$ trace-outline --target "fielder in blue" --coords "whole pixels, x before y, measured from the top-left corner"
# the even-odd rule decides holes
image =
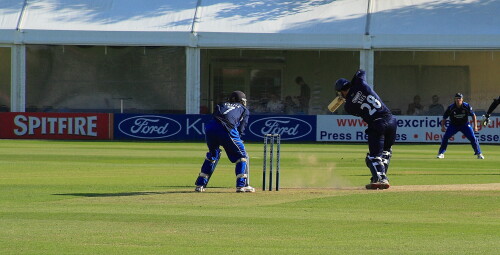
[[[246,107],[246,95],[240,91],[233,91],[226,102],[218,104],[211,120],[205,126],[205,135],[208,151],[206,158],[201,168],[201,171],[195,183],[196,186],[195,191],[200,193],[204,191],[216,167],[221,155],[220,145],[223,147],[230,161],[236,164],[235,168],[236,180],[236,192],[255,192],[254,188],[248,185],[248,156],[243,141],[240,136],[244,131],[248,123],[249,111]]]
[[[444,154],[447,148],[449,139],[459,131],[463,133],[470,142],[478,159],[484,159],[484,156],[482,155],[478,140],[473,133],[478,131],[476,116],[472,108],[468,103],[463,101],[463,96],[461,93],[457,93],[454,98],[455,102],[448,107],[445,112],[442,119],[441,124],[441,130],[445,133],[442,140],[437,157],[440,159],[444,158]],[[447,129],[445,126],[446,120],[449,116],[450,123]],[[468,120],[470,115],[472,116],[473,128],[471,126]]]
[[[366,189],[386,189],[390,187],[387,174],[392,153],[392,146],[395,142],[397,127],[397,123],[391,112],[374,90],[370,87],[366,81],[364,70],[358,70],[350,82],[343,78],[336,81],[335,88],[339,95],[346,99],[344,108],[346,112],[352,115],[360,117],[369,125],[365,132],[368,136],[369,152],[365,159],[366,164],[370,170],[372,176],[369,184],[366,185]]]

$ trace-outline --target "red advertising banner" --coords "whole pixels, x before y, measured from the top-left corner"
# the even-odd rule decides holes
[[[113,139],[113,115],[106,113],[34,113],[13,112],[9,113],[0,113],[0,139],[56,139],[79,140],[108,140]]]

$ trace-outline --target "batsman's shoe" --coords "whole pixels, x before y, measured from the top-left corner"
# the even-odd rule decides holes
[[[366,185],[365,186],[366,189],[374,190],[379,189],[387,189],[391,186],[390,185],[387,179],[384,179],[378,182],[372,182]]]
[[[203,186],[196,186],[195,191],[196,192],[204,192],[205,191],[205,187]]]
[[[442,154],[438,154],[436,158],[441,159],[445,158],[444,157],[444,154],[440,153]]]
[[[245,186],[243,187],[237,187],[236,190],[237,193],[247,193],[247,192],[251,193],[255,192],[255,188],[254,188],[250,186]]]
[[[371,182],[373,183],[370,183],[366,185],[365,186],[366,189],[373,190],[379,189],[380,183],[376,182]]]
[[[380,189],[388,189],[390,186],[389,181],[387,179],[383,179],[380,181],[379,188]]]
[[[485,157],[481,154],[477,154],[477,159],[484,159]]]

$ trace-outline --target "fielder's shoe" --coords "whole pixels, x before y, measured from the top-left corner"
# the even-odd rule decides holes
[[[244,186],[246,187],[238,187],[236,188],[236,192],[240,193],[244,193],[248,192],[252,193],[256,191],[255,190],[253,187],[249,186]]]
[[[481,154],[477,154],[477,159],[484,159],[485,157]]]
[[[440,153],[442,154],[438,154],[436,158],[441,159],[445,158],[444,157],[444,154]]]
[[[196,192],[204,192],[205,191],[205,187],[203,186],[196,186],[195,191]]]

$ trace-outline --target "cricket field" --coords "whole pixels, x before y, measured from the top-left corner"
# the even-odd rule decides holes
[[[261,143],[246,143],[251,160],[251,185],[257,189],[256,193],[235,193],[234,167],[224,153],[205,193],[194,193],[194,183],[205,157],[206,147],[204,143],[158,142],[51,141],[41,140],[0,140],[0,254],[227,254],[272,255],[311,254],[497,254],[500,249],[500,145],[481,145],[486,160],[477,160],[469,144],[450,144],[445,159],[435,159],[439,144],[395,144],[389,172],[391,187],[387,190],[366,190],[363,186],[369,182],[369,171],[365,164],[367,144],[309,143],[304,144],[281,142],[281,191],[261,191],[263,147]]]

